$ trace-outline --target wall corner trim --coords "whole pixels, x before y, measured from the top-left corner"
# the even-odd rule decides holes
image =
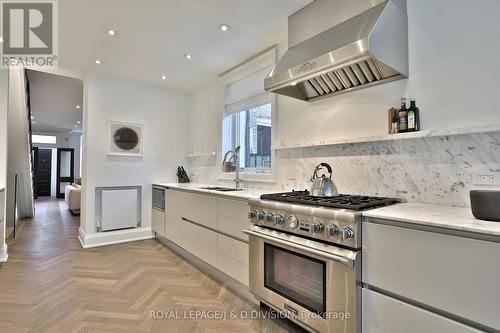
[[[124,243],[137,241],[150,239],[154,238],[152,230],[149,228],[139,228],[115,231],[104,232],[100,233],[92,234],[87,235],[84,230],[80,226],[78,238],[80,242],[83,249],[86,249]]]
[[[4,263],[7,262],[8,258],[8,248],[7,244],[3,244],[2,248],[0,250],[0,263]]]

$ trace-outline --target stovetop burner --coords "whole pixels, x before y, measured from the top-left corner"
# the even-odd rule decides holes
[[[391,205],[400,202],[400,200],[392,198],[365,196],[340,194],[339,196],[331,197],[318,197],[310,195],[309,191],[294,191],[290,192],[267,194],[261,195],[260,200],[266,200],[284,202],[332,208],[347,209],[359,211],[363,210],[376,208]]]

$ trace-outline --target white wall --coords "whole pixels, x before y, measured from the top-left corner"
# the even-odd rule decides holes
[[[8,70],[2,69],[0,71],[0,188],[5,187],[6,181],[6,171],[7,163],[6,165],[7,155],[7,118],[8,96]]]
[[[33,189],[31,179],[31,169],[30,154],[28,136],[28,121],[24,69],[20,68],[10,68],[9,73],[8,118],[8,130],[7,132],[9,144],[7,158],[7,207],[6,220],[8,224],[14,224],[15,175],[18,175],[17,210],[19,217],[31,217],[33,214]]]
[[[7,119],[8,97],[8,71],[4,69],[0,69],[0,188],[5,188],[6,184],[7,154]],[[0,261],[6,260],[7,251],[5,245],[5,222],[3,217],[5,217],[5,193],[0,195],[0,197],[4,202],[0,203],[0,207],[4,207],[0,213],[1,219],[0,226]]]
[[[222,113],[218,111],[224,102],[226,89],[216,81],[208,85],[199,89],[194,93],[189,96],[190,103],[189,106],[189,132],[190,134],[189,149],[189,155],[203,154],[207,154],[215,150],[220,150],[220,125]]]
[[[84,130],[82,183],[85,195],[82,201],[82,228],[88,238],[95,233],[95,188],[105,186],[127,186],[138,185],[142,186],[142,226],[149,229],[151,217],[151,196],[152,182],[176,181],[176,166],[184,163],[184,157],[187,151],[188,105],[187,95],[148,85],[106,76],[90,75],[87,79],[85,92],[87,103],[83,122]],[[106,147],[107,137],[107,123],[110,120],[144,124],[144,157],[128,157],[108,156]]]
[[[80,159],[81,155],[81,138],[82,134],[77,132],[73,132],[68,135],[68,147],[74,149],[74,174],[75,178],[81,178],[81,169],[80,167],[81,163]]]

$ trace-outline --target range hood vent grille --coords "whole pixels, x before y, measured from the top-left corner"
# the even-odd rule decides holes
[[[408,57],[407,16],[391,0],[387,0],[299,44],[295,45],[288,50],[265,80],[265,86],[266,90],[304,100],[311,101],[318,99],[337,95],[383,83],[408,77]]]
[[[331,94],[337,94],[344,93],[354,88],[378,84],[382,81],[394,80],[399,78],[399,73],[384,66],[379,64],[375,59],[371,59],[361,61],[314,77],[298,83],[298,89],[303,89],[303,93],[308,100],[321,96]]]

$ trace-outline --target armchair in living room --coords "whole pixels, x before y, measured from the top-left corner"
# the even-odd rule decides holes
[[[73,214],[78,215],[80,214],[81,198],[81,185],[73,183],[74,184],[68,185],[65,188],[65,201],[68,207],[68,208]]]

